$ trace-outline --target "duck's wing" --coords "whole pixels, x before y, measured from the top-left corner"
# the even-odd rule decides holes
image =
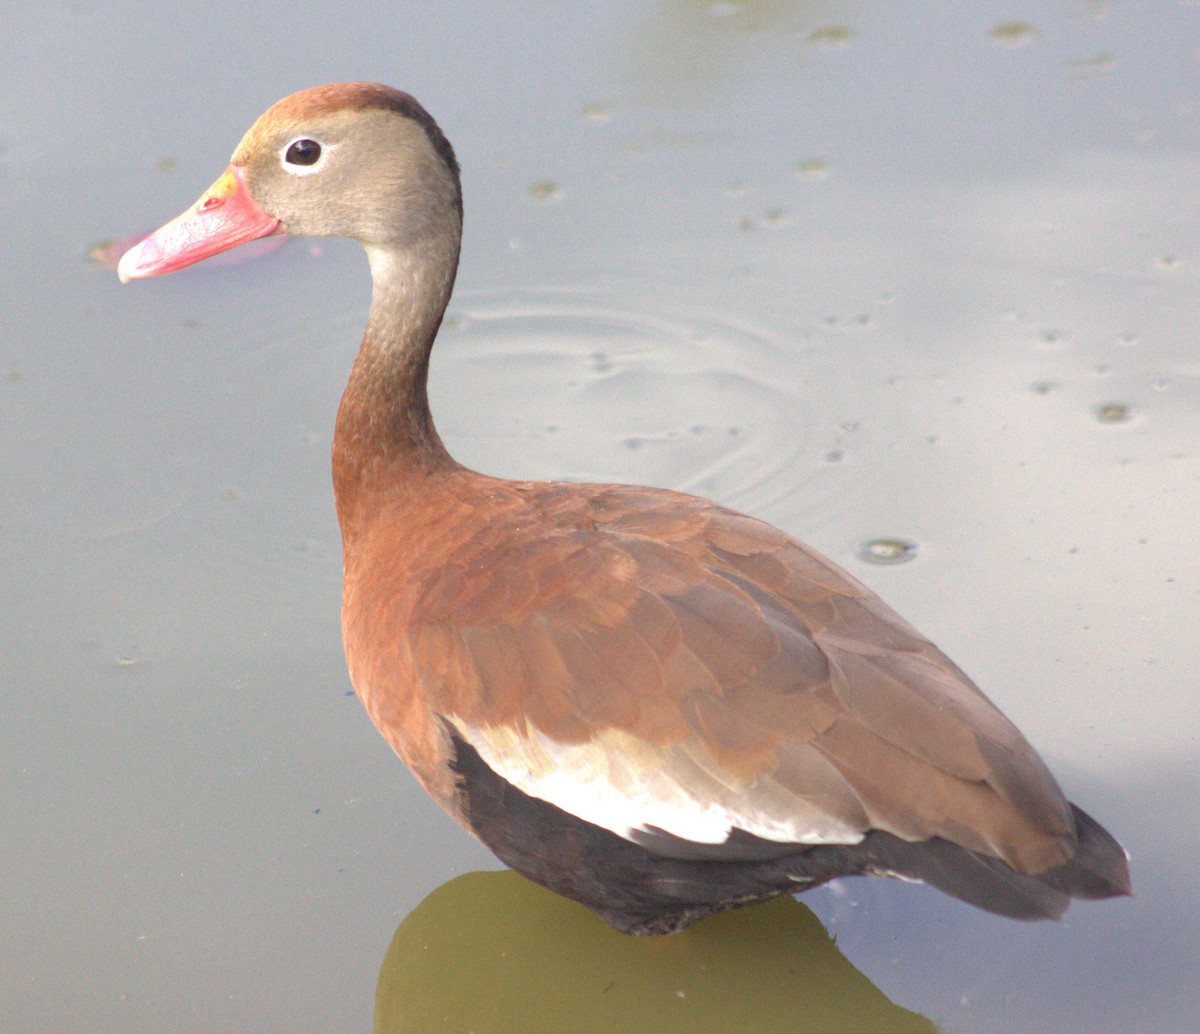
[[[692,497],[646,489],[559,485],[527,510],[519,534],[478,535],[421,577],[406,635],[427,703],[499,774],[523,792],[662,853],[705,858],[767,856],[808,844],[854,844],[875,829],[911,842],[941,838],[1032,873],[1067,862],[1076,846],[1073,814],[1052,776],[1020,733],[948,658],[847,573],[765,523]]]

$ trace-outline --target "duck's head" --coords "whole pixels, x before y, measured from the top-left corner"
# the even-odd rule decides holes
[[[125,253],[118,268],[122,281],[172,272],[253,239],[277,233],[354,238],[372,249],[401,249],[451,237],[456,252],[463,210],[458,167],[452,148],[432,118],[412,96],[376,83],[341,83],[307,89],[277,102],[254,123],[237,147],[227,169],[191,208]]]

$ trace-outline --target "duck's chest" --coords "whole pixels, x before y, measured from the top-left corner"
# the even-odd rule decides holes
[[[466,584],[480,564],[495,563],[520,535],[522,521],[511,500],[483,493],[448,492],[424,497],[419,507],[384,504],[345,541],[342,621],[344,646],[351,680],[370,717],[382,735],[432,792],[449,750],[438,713],[453,713],[456,701],[479,691],[473,671],[461,663],[455,607],[446,610],[446,593]]]

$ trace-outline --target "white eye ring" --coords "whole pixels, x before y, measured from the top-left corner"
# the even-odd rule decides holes
[[[279,153],[280,165],[291,175],[304,176],[319,171],[326,162],[327,155],[336,148],[332,145],[325,145],[310,136],[301,136],[290,141],[282,147]]]

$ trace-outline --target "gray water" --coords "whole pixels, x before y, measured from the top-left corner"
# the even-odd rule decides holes
[[[349,694],[338,633],[340,555],[327,468],[333,413],[359,337],[369,290],[364,259],[351,243],[294,241],[275,251],[122,288],[104,263],[103,242],[150,229],[185,208],[220,172],[243,130],[274,99],[316,82],[374,78],[414,92],[442,124],[462,159],[468,223],[459,286],[433,364],[433,405],[443,436],[461,461],[496,474],[647,482],[705,494],[788,528],[868,582],[970,672],[1043,753],[1073,799],[1108,825],[1131,852],[1136,899],[1075,906],[1062,924],[1011,924],[921,888],[853,880],[805,896],[850,964],[897,1006],[955,1032],[1191,1031],[1200,1026],[1200,892],[1189,868],[1200,839],[1199,645],[1200,328],[1200,6],[1191,3],[871,4],[865,2],[369,4],[172,4],[79,2],[5,12],[0,120],[0,550],[0,1029],[7,1031],[349,1031],[369,1028],[380,964],[400,922],[454,875],[498,865],[425,799]],[[497,1029],[538,1030],[529,1017],[497,1021]]]

